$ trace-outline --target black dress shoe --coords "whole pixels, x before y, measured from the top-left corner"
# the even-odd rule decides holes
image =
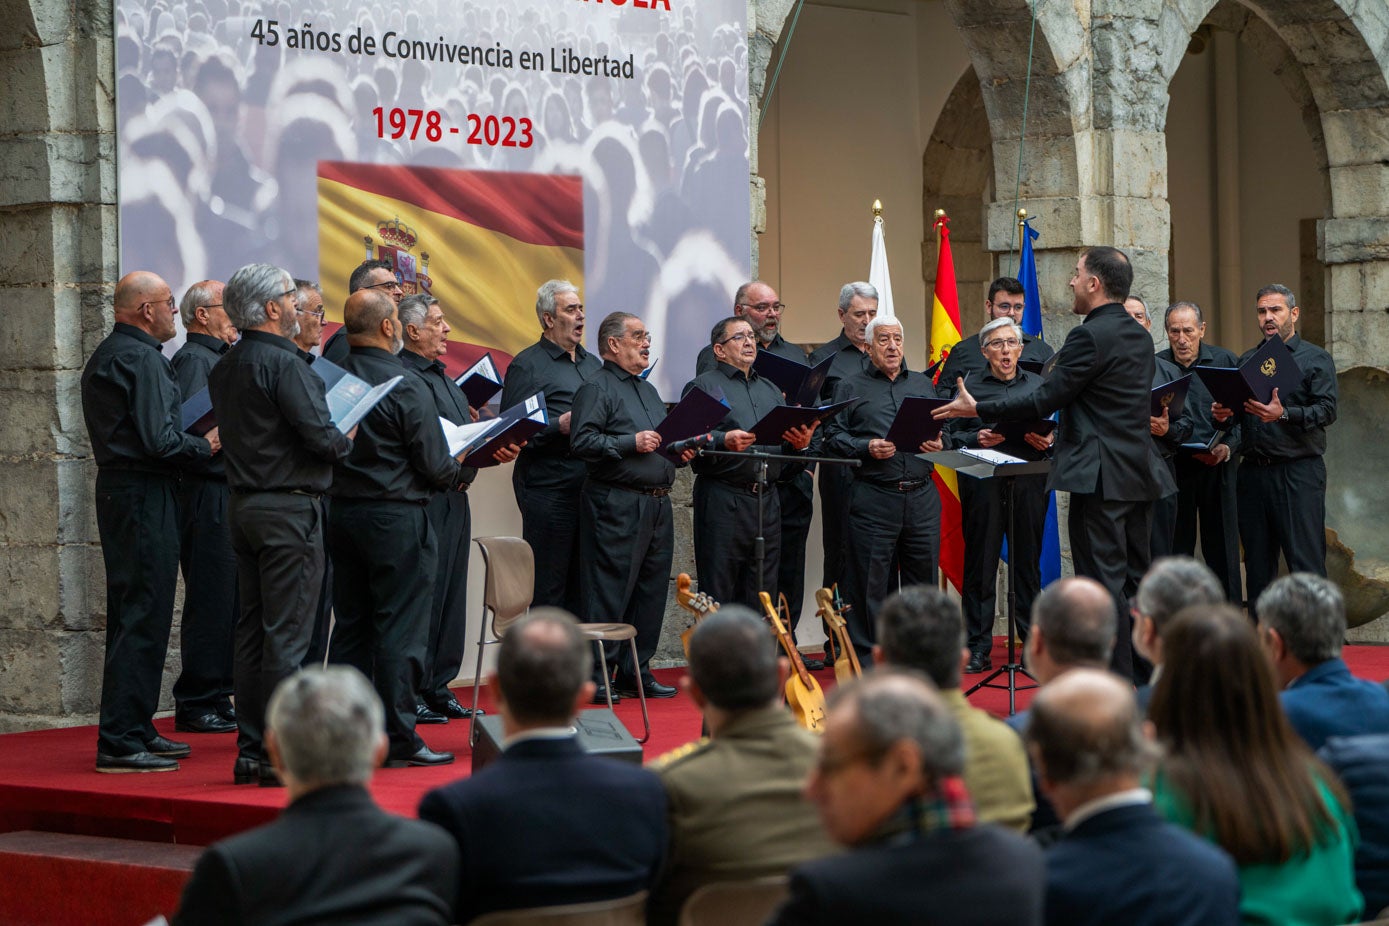
[[[642,686],[646,699],[665,699],[675,697],[678,692],[677,688],[660,683],[652,677],[643,680]],[[639,696],[635,685],[620,679],[615,681],[615,692],[625,698],[635,698]]]
[[[450,721],[448,717],[431,709],[423,703],[417,703],[415,708],[416,720],[418,724],[446,724]]]
[[[269,763],[265,762],[260,762],[258,766],[257,782],[259,787],[284,787],[283,783],[273,766]]]
[[[605,691],[604,682],[600,679],[594,679],[596,690],[591,702],[596,705],[601,705],[606,706],[608,702]],[[611,691],[613,704],[619,703],[621,699],[621,693],[614,684]]]
[[[826,668],[826,661],[822,659],[817,659],[802,657],[803,664],[808,671],[817,671]]]
[[[965,674],[978,674],[990,670],[992,667],[991,657],[986,653],[973,653],[970,658],[965,669]]]
[[[401,768],[409,766],[435,766],[453,763],[455,757],[453,753],[444,751],[436,752],[425,745],[413,754],[407,757],[399,757],[389,758],[384,765],[389,768]]]
[[[427,700],[426,704],[433,711],[451,719],[467,719],[474,715],[473,709],[460,704],[455,697],[451,696],[445,700]],[[483,716],[486,712],[479,708],[476,713]]]
[[[205,734],[229,733],[237,730],[236,722],[226,720],[218,713],[213,710],[199,715],[186,717],[175,717],[175,730],[179,732]]]
[[[189,744],[171,740],[161,735],[157,735],[152,739],[145,742],[146,750],[153,755],[171,759],[186,758],[192,753]]]
[[[256,783],[259,778],[259,768],[260,764],[257,759],[239,756],[235,761],[233,771],[233,780],[235,785],[243,785]]]
[[[147,751],[144,751],[122,756],[114,756],[97,753],[95,770],[100,773],[134,773],[175,771],[179,769],[179,763],[173,759],[159,756]]]
[[[237,720],[236,712],[233,706],[227,704],[226,706],[217,708],[216,712],[222,719],[231,723],[235,724]]]

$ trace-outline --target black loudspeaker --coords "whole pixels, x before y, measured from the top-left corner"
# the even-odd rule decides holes
[[[607,708],[582,710],[575,719],[579,743],[588,754],[608,757],[641,765],[643,760],[643,749],[613,712]],[[475,773],[499,756],[504,735],[501,717],[489,714],[473,720],[479,726],[478,739],[473,749],[472,770]]]

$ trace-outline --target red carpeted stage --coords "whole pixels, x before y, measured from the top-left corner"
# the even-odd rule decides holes
[[[172,718],[156,722],[161,733],[192,743],[193,753],[175,773],[103,775],[93,772],[96,735],[92,726],[0,735],[0,901],[0,924],[142,924],[157,913],[171,913],[184,878],[198,847],[274,818],[286,800],[284,790],[231,785],[235,735],[175,734]],[[454,751],[457,763],[439,768],[380,769],[371,784],[374,797],[387,810],[412,816],[424,791],[470,774],[469,723],[456,721],[446,725],[419,728],[431,748]],[[653,734],[644,751],[648,761],[699,736],[701,721],[691,701],[682,694],[672,699],[649,702]],[[1356,676],[1381,681],[1389,676],[1389,647],[1348,646],[1344,654]],[[987,689],[974,694],[970,702],[1001,717],[1007,710],[1007,691]],[[635,734],[642,730],[638,702],[624,699],[616,713]],[[658,670],[660,680],[675,685],[683,669]],[[1001,640],[996,640],[993,658],[996,667],[1007,657]],[[833,671],[815,673],[824,689],[833,686]],[[1019,693],[1019,709],[1029,704],[1031,691]],[[460,689],[460,702],[470,703],[472,689]],[[984,676],[965,677],[966,688]],[[490,696],[484,688],[482,703],[491,708]],[[118,837],[125,842],[91,837]]]

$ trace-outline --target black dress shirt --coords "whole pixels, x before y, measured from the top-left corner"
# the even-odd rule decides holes
[[[199,333],[188,333],[186,341],[173,356],[170,361],[180,388],[183,401],[187,401],[206,386],[209,373],[218,360],[230,349],[231,345],[220,339]],[[217,454],[205,462],[190,464],[187,471],[210,478],[225,481],[225,464],[221,454]]]
[[[1169,425],[1167,433],[1161,437],[1153,436],[1154,447],[1164,459],[1172,458],[1179,447],[1190,439],[1193,430],[1192,415],[1192,396],[1190,387],[1181,414],[1174,418],[1169,415]],[[1176,380],[1186,374],[1176,364],[1162,357],[1159,353],[1155,358],[1154,389]],[[1192,379],[1193,385],[1199,378],[1193,374]]]
[[[1299,388],[1279,398],[1287,413],[1287,420],[1265,423],[1255,416],[1236,410],[1236,417],[1241,417],[1242,436],[1240,448],[1247,458],[1285,461],[1323,455],[1326,448],[1325,428],[1336,420],[1338,395],[1334,362],[1326,351],[1305,341],[1296,333],[1286,344],[1303,375]],[[1239,358],[1240,365],[1259,348],[1254,347]]]
[[[808,364],[815,366],[824,361],[825,357],[834,356],[834,361],[821,388],[821,401],[828,401],[835,395],[836,387],[840,381],[853,375],[873,369],[866,352],[860,351],[842,330],[838,337],[822,346],[811,354]]]
[[[576,347],[574,358],[557,343],[542,337],[538,342],[517,354],[508,367],[501,400],[502,409],[508,408],[539,392],[544,392],[550,424],[528,441],[516,463],[517,473],[527,487],[536,489],[569,487],[581,480],[586,471],[584,463],[571,455],[570,437],[560,430],[559,419],[565,412],[572,412],[575,394],[584,383],[595,378],[603,363],[581,345]]]
[[[640,431],[656,429],[665,416],[665,408],[655,387],[638,376],[627,372],[610,360],[604,360],[601,369],[575,393],[571,421],[572,454],[588,463],[590,479],[638,489],[667,488],[673,484],[676,466],[660,449],[649,453],[638,453],[635,448],[635,435]]]
[[[807,363],[807,356],[805,350],[798,345],[787,341],[778,332],[770,343],[764,344],[759,338],[758,343],[758,350],[766,350],[777,355],[803,364]],[[705,345],[698,354],[696,366],[696,376],[712,371],[717,368],[719,362],[715,356],[711,345]]]
[[[876,367],[870,366],[869,370],[843,379],[836,388],[833,401],[845,401],[856,396],[861,400],[836,416],[826,426],[825,448],[828,455],[860,459],[862,464],[855,472],[855,478],[873,483],[894,486],[900,482],[929,479],[933,464],[916,456],[921,451],[916,447],[899,447],[892,457],[879,460],[869,456],[868,443],[875,439],[885,439],[904,397],[936,397],[934,383],[923,373],[914,373],[903,369],[893,381]]]
[[[713,429],[714,449],[725,450],[724,439],[729,430],[749,430],[773,409],[783,404],[782,393],[776,385],[751,370],[746,377],[738,368],[720,361],[714,370],[701,374],[685,386],[682,394],[687,394],[696,386],[713,395],[722,393],[730,408],[729,414]],[[756,461],[724,457],[709,457],[697,456],[690,465],[696,474],[741,484],[750,484],[758,479],[759,467]],[[779,434],[757,434],[758,444],[753,448],[761,452],[797,452],[782,442]],[[786,475],[787,470],[804,468],[804,464],[790,463],[771,463],[768,470],[769,480],[774,481]]]
[[[966,386],[978,402],[1013,395],[1023,395],[1034,391],[1042,382],[1042,376],[1018,368],[1011,380],[1001,380],[986,366],[983,372],[976,375]],[[949,420],[946,425],[950,446],[978,448],[978,433],[985,428],[992,430],[999,426],[997,421],[985,422],[976,417]],[[990,449],[1030,461],[1046,459],[1046,454],[1025,443],[1006,440]]]
[[[322,379],[299,359],[297,347],[287,337],[248,329],[209,374],[208,386],[218,421],[229,484],[232,490],[326,492],[332,480],[332,464],[347,457],[353,445],[331,422]]]
[[[181,397],[172,367],[160,351],[160,341],[138,328],[118,321],[111,333],[99,344],[83,370],[81,385],[83,412],[97,466],[174,473],[180,466],[211,457],[211,444],[205,439],[182,432]]]
[[[451,489],[463,482],[463,467],[450,456],[431,392],[418,376],[409,375],[400,358],[381,348],[353,346],[342,367],[375,386],[401,374],[405,377],[362,420],[350,455],[335,466],[330,494],[335,498],[425,503],[434,492]]]
[[[1193,375],[1185,403],[1184,416],[1189,419],[1192,429],[1187,441],[1194,443],[1208,443],[1217,430],[1229,431],[1223,442],[1238,446],[1240,434],[1238,413],[1232,420],[1234,427],[1218,427],[1211,414],[1212,396],[1199,375]],[[1183,374],[1194,373],[1194,366],[1236,367],[1239,361],[1232,352],[1224,348],[1202,343],[1192,364],[1184,368],[1176,359],[1170,347],[1157,353],[1157,359],[1168,361]]]
[[[421,381],[429,391],[433,399],[438,417],[444,418],[454,424],[461,425],[471,423],[472,419],[465,394],[447,374],[443,363],[438,360],[428,360],[421,355],[408,350],[402,349],[398,356],[406,370]],[[460,467],[461,487],[465,488],[473,482],[477,473],[477,467]]]
[[[942,367],[937,383],[942,397],[951,397],[957,385],[957,378],[966,376],[966,386],[973,394],[973,387],[979,376],[990,368],[983,354],[978,334],[967,338],[963,338],[952,347]],[[1045,341],[1029,335],[1023,335],[1023,343],[1019,361],[1046,362],[1055,352]]]

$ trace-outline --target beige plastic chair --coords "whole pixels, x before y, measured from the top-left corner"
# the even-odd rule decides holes
[[[486,914],[471,921],[471,926],[645,926],[646,890],[625,898],[588,903],[495,912]]]
[[[679,926],[762,926],[788,895],[788,880],[784,875],[763,878],[713,883],[702,886],[692,893],[681,908]]]
[[[473,718],[470,729],[470,746],[475,746],[479,733],[476,721],[481,683],[484,646],[501,640],[508,628],[529,610],[534,590],[534,554],[526,540],[514,537],[474,538],[483,558],[485,573],[483,600],[483,616],[490,614],[492,640],[488,640],[488,620],[479,621],[478,652],[474,676],[473,697]],[[634,627],[624,623],[594,623],[579,625],[586,638],[601,642],[629,642],[642,710],[644,734],[637,742],[646,743],[650,736],[650,721],[644,690],[640,684],[640,673]],[[599,649],[603,678],[610,678],[602,645]],[[613,709],[610,684],[607,688],[608,708]]]

